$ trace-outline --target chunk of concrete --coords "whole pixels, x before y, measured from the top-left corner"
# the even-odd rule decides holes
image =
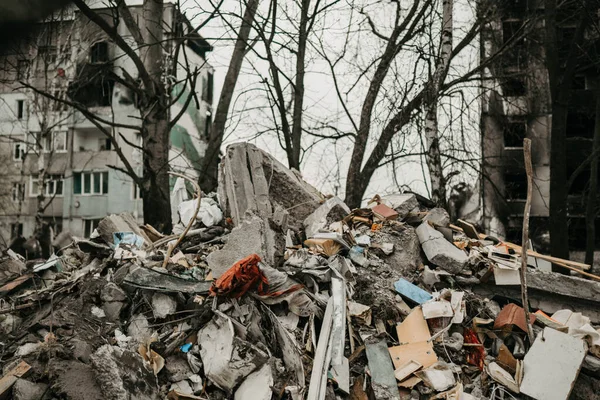
[[[319,207],[323,198],[319,191],[304,181],[298,173],[287,168],[273,157],[250,143],[237,143],[228,146],[219,168],[219,180],[218,191],[221,208],[226,216],[231,216],[235,226],[239,225],[245,217],[246,211],[250,211],[257,216],[271,218],[277,205],[289,213],[289,224],[296,230],[302,227],[302,223],[314,210]]]
[[[274,382],[271,366],[267,363],[258,370],[249,375],[239,387],[236,391],[234,396],[234,400],[271,400],[273,393],[272,389]]]
[[[149,327],[149,322],[143,314],[137,314],[133,316],[133,317],[128,327],[127,336],[132,337],[135,342],[140,343],[144,342],[152,335],[152,331]]]
[[[250,343],[243,340],[236,336],[232,321],[224,315],[218,314],[198,332],[198,343],[206,377],[218,387],[231,395],[236,387],[249,375],[267,362],[268,358],[267,354]]]
[[[104,392],[96,381],[92,368],[88,365],[78,361],[66,361],[58,359],[51,359],[48,364],[49,379],[53,382],[52,388],[53,394],[57,397],[72,400],[95,400],[118,399],[118,397],[113,397],[105,396],[106,392]]]
[[[163,319],[172,314],[176,311],[177,307],[177,303],[175,299],[168,295],[159,292],[155,292],[152,297],[152,305],[153,313],[155,318]]]
[[[107,283],[102,289],[101,294],[101,300],[107,302],[124,301],[128,298],[126,294],[116,283],[112,282]]]
[[[175,383],[183,380],[188,378],[193,373],[190,367],[186,358],[181,357],[176,355],[168,357],[165,361],[165,367],[169,381]]]
[[[538,335],[529,351],[525,356],[523,362],[524,374],[520,389],[522,393],[539,400],[567,400],[580,371],[587,350],[584,341],[568,334],[557,331],[551,328],[544,328],[543,332]]]
[[[401,219],[405,218],[409,213],[419,210],[419,205],[415,195],[413,194],[390,194],[392,195],[387,195],[381,198],[382,203],[390,207],[395,210],[398,214],[398,218]]]
[[[382,258],[395,270],[404,275],[414,272],[422,262],[421,251],[421,246],[415,229],[410,226],[406,225],[401,228],[385,232],[376,232],[377,242],[389,242],[393,244],[394,251],[388,255],[383,254]]]
[[[18,379],[13,386],[13,400],[40,400],[48,389],[48,385],[44,383],[36,383],[23,379]]]
[[[213,277],[217,279],[234,264],[238,261],[252,254],[258,254],[264,262],[270,265],[276,266],[283,261],[283,254],[285,246],[285,235],[272,229],[268,221],[255,216],[245,220],[232,231],[225,246],[221,250],[215,251],[208,255],[207,260],[208,265],[212,272]]]
[[[348,215],[351,211],[349,207],[338,197],[331,197],[304,220],[305,233],[307,238],[311,238],[321,229],[328,227],[331,223],[339,221]]]
[[[124,303],[119,301],[114,301],[112,302],[105,302],[102,307],[103,312],[104,311],[106,318],[110,321],[118,321],[120,318],[120,313],[124,306]]]
[[[156,379],[152,371],[147,367],[145,362],[139,354],[115,346],[103,345],[91,357],[91,361],[96,381],[102,388],[104,398],[109,399],[158,399],[159,396],[156,384]]]
[[[429,261],[440,268],[454,274],[460,273],[464,268],[467,262],[468,258],[464,251],[459,249],[445,239],[442,233],[438,231],[426,222],[424,222],[417,228],[416,232],[424,252]]]
[[[431,222],[435,226],[447,227],[450,222],[450,218],[448,213],[445,209],[437,207],[430,210],[426,215],[423,220],[425,222]]]

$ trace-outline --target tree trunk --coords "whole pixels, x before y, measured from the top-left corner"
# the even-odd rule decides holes
[[[597,214],[598,181],[599,157],[597,154],[592,160],[591,165],[591,170],[590,179],[586,209],[586,245],[585,264],[594,265],[594,254],[596,238],[596,233],[595,226]],[[596,154],[600,149],[600,86],[596,91],[596,107],[595,124],[592,154]]]
[[[219,152],[223,140],[229,109],[240,70],[244,59],[250,33],[259,1],[260,0],[249,0],[246,6],[242,22],[234,48],[226,76],[224,81],[211,130],[207,149],[203,159],[199,183],[203,191],[207,193],[215,190],[218,182],[218,176]]]
[[[447,204],[446,187],[446,180],[443,169],[440,146],[440,142],[437,112],[438,112],[438,103],[440,89],[447,74],[452,51],[453,21],[453,0],[444,0],[442,5],[443,9],[442,14],[442,29],[440,43],[441,50],[432,81],[429,89],[425,106],[426,117],[425,122],[425,136],[428,152],[427,150],[426,159],[430,175],[432,200],[441,207],[446,208]]]
[[[308,34],[307,29],[310,0],[302,0],[298,42],[298,48],[296,60],[296,72],[294,94],[293,121],[292,126],[292,159],[289,167],[300,170],[300,158],[301,148],[302,126],[303,107],[304,93],[305,58],[307,39]]]
[[[169,168],[169,153],[170,141],[168,97],[162,78],[164,70],[164,56],[162,48],[163,29],[162,25],[164,4],[162,0],[145,0],[143,7],[142,35],[147,46],[142,50],[143,54],[144,65],[153,84],[151,88],[145,87],[146,98],[140,110],[143,119],[142,126],[143,148],[143,181],[142,190],[144,221],[160,231],[170,233],[172,228],[170,203]]]

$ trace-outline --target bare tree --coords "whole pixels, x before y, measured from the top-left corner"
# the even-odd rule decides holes
[[[222,88],[213,123],[209,135],[209,143],[203,161],[200,178],[200,187],[206,192],[214,191],[217,185],[217,177],[219,158],[219,153],[223,140],[230,107],[237,81],[249,44],[250,33],[256,12],[259,4],[259,0],[249,0],[246,6],[228,68]]]

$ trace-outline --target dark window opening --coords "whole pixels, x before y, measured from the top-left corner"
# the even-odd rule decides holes
[[[528,0],[502,0],[501,2],[502,10],[505,15],[516,17],[523,17],[526,13],[528,9]]]
[[[88,219],[84,220],[84,237],[89,238],[92,234],[94,230],[98,227],[99,223],[102,220],[98,219]]]
[[[108,42],[98,42],[93,44],[90,50],[90,57],[91,63],[103,63],[108,61]]]
[[[578,138],[593,139],[595,126],[595,119],[594,115],[587,114],[583,113],[571,112],[567,116],[567,121],[566,134],[567,138]]]
[[[207,139],[210,137],[210,133],[212,122],[212,118],[211,114],[207,113],[206,115],[205,124],[204,135]]]
[[[513,46],[524,46],[525,42],[523,27],[523,21],[519,20],[513,20],[509,21],[502,21],[503,43],[505,44],[511,41]]]
[[[569,248],[572,250],[585,250],[586,240],[587,235],[586,228],[586,222],[585,218],[570,218],[568,227],[569,233]],[[596,234],[595,241],[595,245],[596,249],[600,249],[600,235]],[[600,218],[596,218],[595,222],[595,226],[596,232],[600,232]]]
[[[522,241],[522,228],[520,227],[508,227],[506,231],[506,240],[511,243],[521,243]]]
[[[19,119],[23,119],[24,115],[24,100],[17,100],[17,118]]]
[[[502,83],[502,87],[503,95],[506,97],[519,96],[523,96],[527,94],[527,86],[525,78],[521,77],[516,78],[508,78]]]
[[[69,97],[78,102],[79,102],[88,107],[103,107],[111,105],[113,88],[114,88],[114,81],[100,78],[96,78],[81,87],[77,82],[69,86]]]
[[[112,150],[112,143],[110,139],[106,138],[107,139],[100,139],[100,151],[108,151]]]
[[[527,127],[525,121],[512,121],[505,124],[504,130],[504,147],[523,147],[523,142],[526,137]]]
[[[526,171],[520,172],[505,172],[504,176],[505,182],[506,196],[507,200],[525,200],[527,196],[527,180]]]
[[[213,102],[213,88],[214,82],[213,73],[209,72],[208,75],[207,102],[210,104],[214,103]]]
[[[22,237],[23,235],[23,224],[21,223],[12,223],[11,226],[11,239],[14,239],[18,237]]]

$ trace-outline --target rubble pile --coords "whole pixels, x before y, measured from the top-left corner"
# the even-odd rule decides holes
[[[90,239],[77,239],[46,260],[28,260],[9,249],[0,258],[0,397],[22,400],[61,399],[233,399],[237,400],[316,399],[585,399],[600,398],[600,283],[595,280],[540,270],[541,262],[554,262],[590,278],[586,265],[549,257],[479,233],[474,225],[464,221],[451,222],[445,210],[429,207],[411,193],[374,197],[365,208],[350,210],[338,197],[327,198],[267,154],[248,144],[230,145],[220,168],[219,198],[188,199],[183,181],[177,182],[172,198],[179,213],[173,235],[163,235],[150,226],[139,226],[129,214],[106,216]],[[522,253],[528,255],[529,321],[521,302],[520,269]],[[533,341],[526,334],[531,325]]]

